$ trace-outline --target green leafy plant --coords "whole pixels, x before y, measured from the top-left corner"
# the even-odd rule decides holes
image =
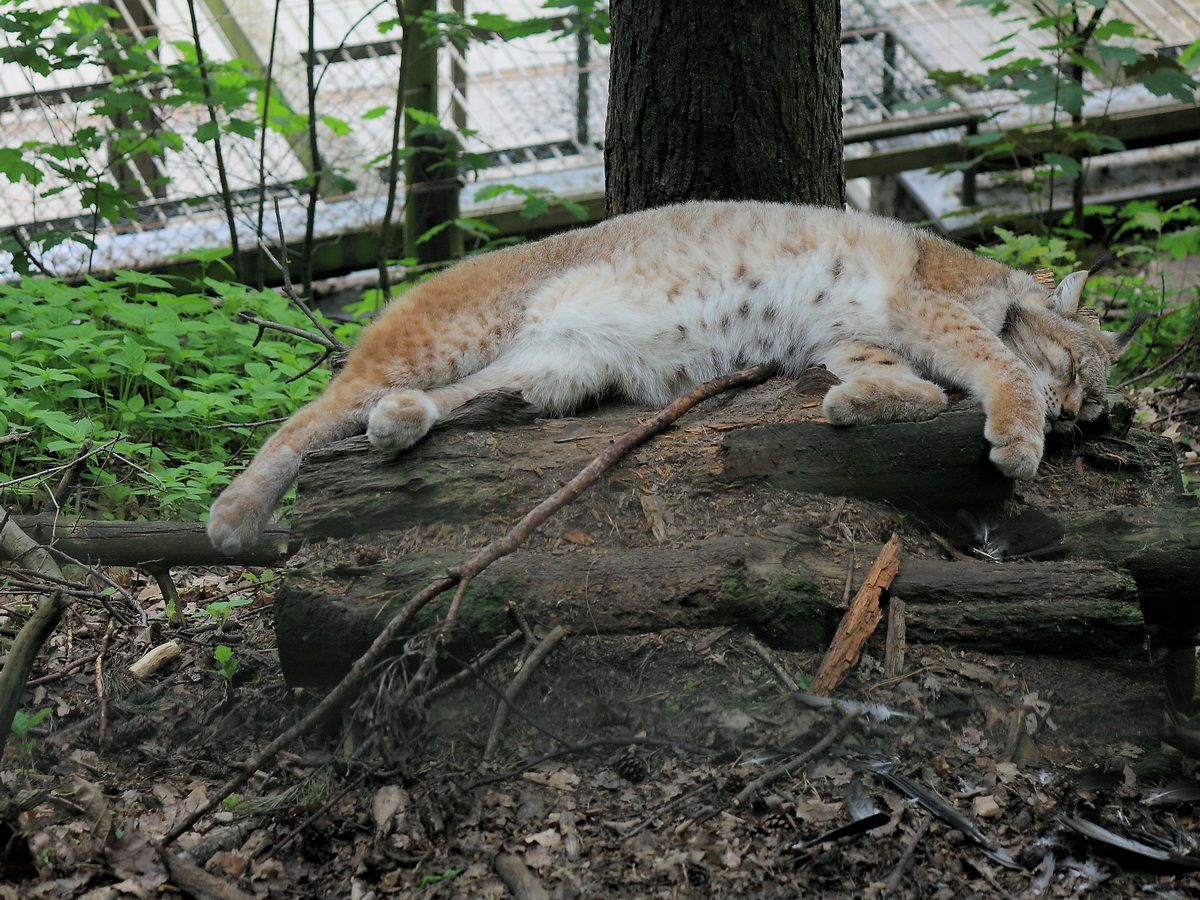
[[[1015,170],[1009,177],[1020,180],[1032,203],[1049,216],[1064,180],[1070,184],[1073,214],[1081,220],[1084,206],[1085,159],[1088,155],[1125,149],[1119,138],[1092,130],[1084,114],[1086,101],[1097,96],[1097,85],[1137,83],[1154,95],[1193,104],[1199,84],[1192,72],[1200,62],[1200,40],[1174,55],[1155,45],[1132,24],[1114,15],[1107,0],[1038,0],[1032,4],[1010,0],[964,0],[963,6],[981,6],[1006,25],[1006,34],[996,42],[996,50],[983,60],[991,64],[983,73],[939,70],[929,73],[946,92],[945,96],[921,102],[920,106],[934,108],[968,96],[972,105],[978,105],[978,97],[987,91],[994,99],[993,117],[1020,107],[1030,111],[1025,123],[984,130],[965,139],[974,156],[967,160],[945,166],[944,170],[976,169],[996,161]],[[1038,56],[1022,50],[1032,36]]]
[[[213,649],[213,658],[217,665],[212,671],[219,675],[231,685],[239,663],[231,647],[222,644]]]
[[[185,144],[181,125],[187,118],[175,114],[186,107],[205,106],[213,113],[207,122],[192,127],[192,136],[201,143],[213,141],[222,133],[246,137],[256,134],[256,99],[262,92],[263,82],[238,61],[207,63],[203,80],[194,45],[184,42],[172,43],[174,61],[164,62],[164,49],[156,36],[133,34],[123,27],[118,9],[99,3],[82,3],[37,9],[29,0],[0,0],[0,28],[7,40],[0,47],[0,62],[16,63],[35,77],[93,67],[110,75],[107,81],[93,85],[79,101],[92,117],[79,127],[55,128],[53,137],[29,139],[0,150],[0,171],[10,182],[25,182],[37,188],[42,198],[69,192],[100,221],[116,223],[131,216],[136,205],[161,190],[167,177],[156,161],[166,153],[183,151]],[[44,252],[68,239],[95,248],[92,232],[85,229],[65,229],[58,223],[34,229],[27,239],[10,234],[0,247],[13,255],[13,266],[20,272],[30,271]],[[96,116],[108,121],[105,128],[93,123]]]
[[[208,604],[203,608],[203,612],[214,619],[220,627],[224,627],[234,609],[248,605],[253,602],[253,598],[247,597],[240,597],[227,600],[218,601]]]
[[[30,715],[19,709],[15,712],[11,726],[11,730],[14,740],[13,745],[20,755],[25,755],[32,749],[33,741],[30,735],[30,731],[44,720],[51,711],[51,707],[45,707]]]
[[[0,482],[6,502],[31,511],[45,501],[48,484],[88,446],[81,463],[80,492],[68,500],[70,511],[92,515],[197,517],[234,461],[257,436],[257,424],[287,415],[318,392],[326,378],[311,370],[314,350],[302,341],[237,320],[239,312],[298,328],[308,327],[308,321],[279,293],[209,281],[210,291],[174,288],[167,280],[151,275],[121,272],[112,282],[88,281],[76,287],[54,279],[27,278],[0,287],[0,431],[28,436],[0,446]],[[343,326],[340,333],[348,338],[357,326]]]
[[[424,889],[452,879],[458,876],[464,870],[460,869],[450,869],[438,875],[425,875],[420,878],[416,885],[416,890],[420,891]]]

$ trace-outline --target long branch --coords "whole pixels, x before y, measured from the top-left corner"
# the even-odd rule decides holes
[[[71,603],[71,599],[63,590],[57,590],[40,601],[37,610],[25,623],[10,647],[0,674],[0,754],[3,751],[31,669],[38,653]],[[24,563],[48,578],[62,579],[62,572],[46,549],[31,539],[11,520],[6,520],[0,530],[0,547],[4,555]]]
[[[252,759],[242,764],[240,772],[210,796],[202,806],[176,824],[163,839],[164,846],[172,843],[189,830],[225,798],[239,789],[282,750],[339,707],[387,652],[390,645],[423,607],[463,579],[473,578],[497,560],[512,553],[539,527],[557,511],[570,503],[633,449],[666,429],[698,404],[728,391],[761,383],[773,375],[775,370],[766,366],[757,366],[710,380],[678,398],[644,422],[618,436],[611,445],[561,488],[529,512],[504,536],[486,546],[461,566],[429,584],[409,600],[383,629],[342,680],[303,718],[270,743]]]

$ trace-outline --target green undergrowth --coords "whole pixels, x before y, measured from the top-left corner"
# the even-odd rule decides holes
[[[9,437],[0,447],[0,477],[5,505],[27,513],[53,509],[50,499],[63,478],[63,468],[85,453],[74,489],[66,494],[63,511],[92,517],[198,519],[237,458],[258,446],[265,434],[252,424],[289,414],[319,392],[329,375],[323,368],[305,373],[322,351],[305,340],[237,321],[240,311],[294,327],[312,329],[302,314],[281,294],[208,280],[181,290],[162,277],[122,272],[111,281],[70,285],[58,280],[29,277],[0,288],[0,434]]]
[[[1161,273],[1161,263],[1200,256],[1200,210],[1192,200],[1164,208],[1151,201],[1138,200],[1120,206],[1096,205],[1085,208],[1086,228],[1078,227],[1069,216],[1049,234],[1016,232],[1000,227],[994,228],[995,241],[978,252],[1025,271],[1050,267],[1058,280],[1073,271],[1090,268],[1104,252],[1110,253],[1111,262],[1088,280],[1083,302],[1100,310],[1106,330],[1123,328],[1137,316],[1147,317],[1132,346],[1114,365],[1113,383],[1168,383],[1176,373],[1200,361],[1200,283],[1171,286]]]

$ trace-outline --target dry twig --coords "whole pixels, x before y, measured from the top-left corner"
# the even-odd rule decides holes
[[[852,710],[845,713],[823,738],[807,750],[791,758],[783,764],[765,773],[747,784],[732,801],[732,806],[741,806],[764,788],[790,773],[796,768],[804,765],[831,747],[860,716],[860,710]]]
[[[110,619],[101,643],[96,659],[94,678],[99,708],[98,744],[102,746],[106,743],[108,727],[108,698],[104,686],[104,663],[107,652],[116,623],[116,619]]]
[[[505,691],[504,700],[497,708],[483,754],[483,760],[489,760],[493,756],[510,709],[531,675],[557,644],[568,633],[562,625],[555,627],[532,651]]]
[[[933,822],[933,816],[927,815],[922,818],[920,824],[906,845],[900,858],[886,880],[882,892],[885,895],[896,892],[905,874],[911,866],[918,846]]]
[[[787,690],[791,692],[797,692],[801,689],[792,676],[787,671],[774,654],[754,636],[747,635],[744,642],[764,661],[778,682]]]

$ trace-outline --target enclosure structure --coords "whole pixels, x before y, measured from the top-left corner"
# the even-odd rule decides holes
[[[151,52],[166,62],[178,60],[196,38],[210,64],[237,59],[249,77],[270,77],[274,128],[226,128],[220,139],[229,197],[243,239],[252,243],[263,226],[262,206],[278,199],[284,230],[290,237],[304,229],[305,177],[313,168],[312,145],[304,131],[279,127],[279,120],[308,113],[311,75],[321,162],[340,177],[324,182],[316,216],[317,233],[329,237],[371,230],[385,213],[387,170],[381,156],[390,146],[401,42],[394,4],[368,4],[347,0],[311,0],[311,4],[272,4],[262,0],[209,0],[190,9],[182,0],[108,0],[118,26],[146,41],[158,41]],[[1053,109],[1016,102],[1013,91],[954,89],[947,94],[929,74],[934,70],[982,71],[998,39],[1013,31],[1012,15],[990,16],[984,8],[942,0],[843,0],[843,100],[847,166],[851,203],[880,205],[882,177],[923,215],[956,230],[973,220],[947,217],[962,207],[1016,202],[1002,178],[972,171],[948,176],[927,174],[928,166],[960,161],[970,152],[963,142],[979,130],[1053,122]],[[493,0],[486,5],[455,0],[443,12],[497,11],[514,20],[540,15],[559,16],[547,32],[504,42],[476,27],[470,40],[442,49],[438,112],[445,125],[462,130],[466,149],[480,156],[481,167],[465,178],[462,207],[469,215],[500,215],[516,206],[514,192],[477,202],[480,189],[501,184],[546,191],[587,203],[596,215],[603,190],[602,154],[609,50],[557,10],[541,10],[535,0]],[[136,213],[113,223],[93,216],[87,190],[49,175],[35,185],[24,179],[7,185],[0,206],[0,227],[28,242],[46,270],[65,275],[155,264],[175,254],[229,244],[214,140],[201,140],[209,113],[201,101],[161,107],[161,129],[179,137],[175,147],[116,166],[91,159],[95,177],[137,195]],[[1200,148],[1200,113],[1191,105],[1125,83],[1113,66],[1086,76],[1088,118],[1102,117],[1133,152],[1112,155],[1090,181],[1100,201],[1153,193],[1180,197],[1200,193],[1200,177],[1193,163]],[[6,147],[64,144],[81,128],[109,129],[114,123],[109,111],[98,112],[92,90],[123,74],[95,64],[38,75],[11,62],[0,65],[0,123]],[[1200,0],[1130,0],[1110,5],[1108,12],[1137,25],[1131,47],[1157,47],[1164,58],[1176,57],[1200,37]],[[46,227],[87,237],[39,252],[34,236]],[[368,266],[348,247],[330,265],[342,270]],[[1034,50],[1035,37],[1017,35],[1015,51]],[[242,114],[248,124],[262,120],[253,102]],[[26,0],[27,9],[52,8],[51,0]],[[944,102],[935,114],[920,105],[933,97]]]

